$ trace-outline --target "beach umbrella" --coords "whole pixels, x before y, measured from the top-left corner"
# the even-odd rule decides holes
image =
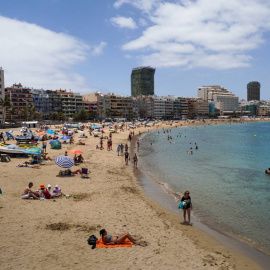
[[[42,136],[46,134],[47,133],[43,132],[40,132],[35,135]]]
[[[83,152],[79,150],[74,149],[72,150],[67,151],[73,154],[82,154]]]
[[[33,148],[28,148],[23,151],[23,153],[27,154],[36,155],[41,155],[42,149],[38,147],[31,147]]]
[[[95,125],[94,125],[92,126],[91,127],[91,128],[96,129],[100,129],[100,127]]]
[[[51,144],[54,142],[61,142],[58,140],[52,140],[48,143]]]
[[[25,132],[25,130],[23,129],[19,129],[20,132]]]
[[[65,140],[70,139],[70,136],[64,136],[59,139]]]
[[[51,134],[56,133],[52,130],[47,130],[48,135],[49,134]]]
[[[59,156],[55,158],[55,164],[62,168],[72,168],[70,167],[74,166],[74,160],[71,158],[67,156]]]
[[[10,133],[11,133],[15,132],[12,130],[7,131]]]

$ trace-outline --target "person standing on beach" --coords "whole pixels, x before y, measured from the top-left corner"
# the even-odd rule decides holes
[[[128,151],[126,149],[125,153],[124,157],[125,155],[125,164],[128,165],[129,155]]]
[[[140,142],[138,138],[137,143],[137,148],[139,151]]]
[[[133,158],[134,168],[137,168],[138,158],[136,154],[137,153],[134,153]]]
[[[193,208],[191,200],[190,193],[187,189],[184,193],[184,195],[181,200],[181,202],[185,202],[185,206],[183,208],[183,212],[184,222],[186,222],[186,213],[188,213],[188,222],[190,226],[192,225],[190,215],[191,211]]]

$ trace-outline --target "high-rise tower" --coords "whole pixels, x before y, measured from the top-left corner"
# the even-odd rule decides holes
[[[151,67],[147,66],[148,67],[141,67],[135,68],[132,70],[131,77],[131,95],[134,96],[144,95],[146,96],[150,95],[154,95],[154,79],[155,69]]]
[[[255,100],[260,101],[260,83],[256,81],[252,81],[247,84],[247,101]]]

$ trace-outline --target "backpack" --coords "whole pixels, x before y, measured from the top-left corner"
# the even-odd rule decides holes
[[[89,245],[92,245],[92,249],[96,248],[96,243],[98,239],[95,235],[91,235],[88,240],[87,240]]]

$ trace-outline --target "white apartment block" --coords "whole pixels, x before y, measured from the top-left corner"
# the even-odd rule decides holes
[[[229,93],[229,91],[225,88],[221,86],[215,85],[211,86],[203,86],[198,88],[198,97],[204,100],[212,100],[212,97],[213,93]]]
[[[239,98],[236,96],[230,93],[225,94],[225,93],[221,94],[214,94],[213,96],[213,100],[216,108],[222,111],[238,111],[239,109]]]
[[[2,67],[0,67],[0,98],[4,99],[5,95],[4,77],[4,69],[3,71]],[[3,120],[3,109],[1,105],[0,107],[0,121],[2,124]]]

